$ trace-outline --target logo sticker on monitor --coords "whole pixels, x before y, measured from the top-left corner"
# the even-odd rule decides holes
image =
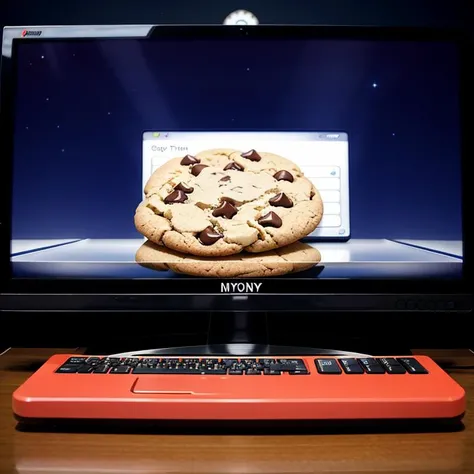
[[[143,172],[142,189],[155,170],[171,159],[189,154],[194,155],[205,150],[219,148],[234,149],[243,151],[253,149],[277,154],[292,161],[300,167],[306,177],[312,181],[321,195],[324,206],[324,214],[319,226],[309,237],[316,239],[347,240],[350,236],[349,195],[349,168],[348,135],[342,132],[198,132],[177,132],[162,130],[154,130],[143,133],[143,155],[142,160]]]
[[[23,30],[21,34],[22,37],[38,37],[42,35],[42,31],[38,30]]]

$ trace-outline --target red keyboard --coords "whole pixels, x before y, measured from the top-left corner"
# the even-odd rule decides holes
[[[135,357],[127,358],[96,356],[54,355],[13,393],[13,412],[19,420],[142,420],[169,421],[304,420],[453,420],[462,418],[465,410],[465,391],[431,359],[425,356],[348,357],[327,357],[305,356],[237,358],[229,357]]]

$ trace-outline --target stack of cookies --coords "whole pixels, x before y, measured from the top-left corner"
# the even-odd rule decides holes
[[[170,270],[188,275],[226,278],[261,277],[282,275],[308,269],[319,263],[321,258],[319,250],[298,241],[313,232],[321,221],[323,210],[322,198],[313,183],[306,178],[298,166],[289,160],[275,154],[252,150],[245,152],[232,149],[213,149],[172,159],[156,170],[145,185],[145,197],[135,212],[135,227],[147,240],[136,253],[136,261],[143,266],[159,270]]]

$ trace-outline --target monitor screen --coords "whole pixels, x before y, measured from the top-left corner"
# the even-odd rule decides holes
[[[345,280],[458,280],[463,276],[463,250],[460,111],[460,58],[455,42],[391,39],[218,35],[212,38],[178,34],[148,37],[66,37],[50,39],[25,30],[13,43],[12,75],[14,79],[10,264],[13,279],[150,279],[163,282],[173,280],[183,291],[193,281],[217,278],[228,292],[262,279],[282,279],[297,288],[300,281]]]

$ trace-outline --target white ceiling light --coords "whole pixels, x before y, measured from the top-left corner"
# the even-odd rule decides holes
[[[243,26],[248,25],[258,25],[259,22],[256,16],[252,13],[248,11],[244,10],[236,10],[228,15],[224,20],[223,25],[241,25]]]

